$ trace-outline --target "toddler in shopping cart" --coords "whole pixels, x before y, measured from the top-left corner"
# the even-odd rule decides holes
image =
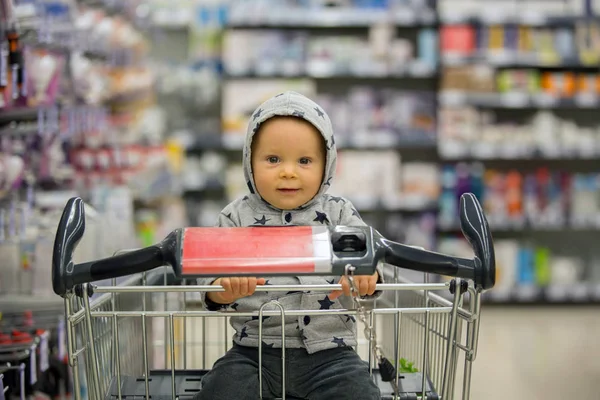
[[[360,226],[365,224],[349,200],[327,194],[336,170],[336,148],[330,119],[321,107],[301,94],[289,91],[271,98],[259,106],[250,118],[243,154],[243,165],[249,193],[226,206],[219,215],[217,225],[223,227],[314,225],[333,225]],[[295,398],[334,400],[344,399],[380,399],[380,391],[369,375],[368,366],[351,347],[357,345],[355,318],[349,315],[322,315],[318,316],[287,316],[285,322],[286,373],[286,394]],[[263,398],[281,397],[281,317],[269,316],[260,321],[256,318],[232,317],[231,323],[236,332],[233,339],[233,346],[203,378],[202,390],[195,399],[259,399],[258,371],[259,323],[263,323]],[[286,309],[316,310],[353,308],[350,285],[345,277],[298,276],[294,277],[199,278],[199,285],[222,285],[225,291],[202,293],[202,300],[208,310],[257,311],[263,304],[275,299]],[[256,285],[298,285],[331,284],[340,282],[344,290],[328,292],[255,292]],[[360,297],[377,297],[376,284],[383,280],[379,271],[370,276],[354,276]]]

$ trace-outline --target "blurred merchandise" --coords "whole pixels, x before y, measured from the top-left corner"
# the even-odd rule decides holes
[[[498,302],[587,302],[600,300],[600,280],[596,271],[597,265],[582,256],[562,254],[560,250],[528,240],[524,243],[515,239],[495,239],[496,263],[496,284],[495,289],[483,295],[488,300]],[[468,254],[468,244],[463,238],[445,237],[439,240],[438,251],[451,253],[459,256]]]
[[[437,7],[442,23],[456,23],[477,21],[490,24],[499,23],[520,23],[540,26],[569,21],[574,21],[583,17],[592,18],[600,15],[600,3],[596,0],[564,0],[558,1],[536,0],[502,1],[497,1],[492,3],[478,0],[437,0]]]
[[[445,64],[459,64],[469,61],[479,61],[498,66],[507,65],[540,66],[569,65],[581,65],[596,66],[600,60],[600,22],[592,20],[574,23],[573,27],[545,27],[509,24],[485,26],[457,25],[448,25],[441,28],[440,37],[442,57]]]
[[[436,229],[436,218],[434,213],[424,213],[419,215],[413,215],[391,214],[386,219],[385,225],[382,227],[386,237],[392,240],[408,244],[408,245],[421,247],[426,249],[437,250]]]
[[[310,0],[294,1],[268,0],[235,0],[231,2],[229,21],[230,25],[259,25],[274,26],[297,25],[332,27],[336,26],[348,26],[377,23],[396,23],[400,24],[427,23],[433,23],[435,19],[434,3],[430,0],[348,0],[338,1]]]
[[[455,165],[444,165],[442,172],[442,195],[440,199],[439,225],[443,229],[454,229],[458,221],[456,217],[457,200],[463,192],[474,192],[482,202],[492,230],[519,230],[527,227],[542,228],[591,228],[596,229],[600,227],[600,199],[599,194],[600,173],[570,173],[559,171],[552,171],[543,167],[537,168],[535,172],[520,172],[514,169],[507,172],[491,169],[484,169],[480,163],[469,164],[459,163]]]
[[[316,86],[311,80],[305,79],[293,79],[280,80],[275,79],[256,81],[251,79],[243,80],[228,81],[223,87],[222,100],[222,137],[223,145],[227,148],[234,148],[241,149],[243,146],[249,119],[257,106],[269,98],[279,93],[289,90],[293,90],[309,97],[314,97],[316,93]]]
[[[351,146],[356,147],[377,147],[421,145],[432,145],[436,139],[436,107],[433,93],[423,92],[412,92],[389,89],[376,89],[365,86],[352,86],[345,90],[345,94],[339,96],[322,93],[317,94],[316,100],[328,112],[335,130],[337,147]]]
[[[588,108],[593,108],[599,104],[600,98],[600,74],[596,73],[576,72],[541,72],[537,70],[527,69],[494,71],[489,65],[471,65],[470,66],[450,67],[443,69],[442,76],[440,99],[444,105],[480,104],[498,105],[510,108],[523,108],[529,106],[542,108],[566,106]]]
[[[479,159],[515,159],[542,158],[592,159],[600,156],[600,122],[580,122],[573,117],[560,116],[548,110],[537,111],[524,121],[507,122],[499,121],[494,111],[486,110],[478,110],[472,107],[455,107],[439,110],[440,125],[438,148],[441,156],[450,159],[454,158],[471,157]]]
[[[356,36],[322,35],[310,35],[305,31],[257,30],[240,30],[227,31],[224,40],[224,51],[223,56],[225,72],[233,76],[290,76],[307,75],[313,77],[360,76],[430,75],[437,69],[437,35],[432,29],[425,29],[418,32],[418,39],[416,44],[405,38],[394,38],[385,33],[383,39],[376,39]]]

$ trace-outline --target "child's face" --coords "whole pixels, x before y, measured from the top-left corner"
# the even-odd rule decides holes
[[[325,152],[323,139],[317,129],[307,122],[295,117],[275,117],[262,124],[252,143],[251,163],[256,187],[261,197],[275,207],[285,210],[295,209],[309,201],[319,192],[325,168]]]

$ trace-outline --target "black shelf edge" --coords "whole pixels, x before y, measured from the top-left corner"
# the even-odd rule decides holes
[[[509,234],[533,232],[551,232],[559,234],[566,232],[564,231],[575,232],[595,232],[600,231],[600,226],[592,223],[586,224],[575,224],[571,223],[559,224],[533,224],[529,223],[509,225],[494,224],[493,222],[489,222],[491,234],[499,234],[504,233]],[[458,233],[462,231],[458,223],[449,225],[438,223],[436,227],[438,233]]]
[[[518,15],[508,15],[500,13],[491,14],[487,15],[453,15],[449,16],[441,15],[438,22],[442,25],[471,24],[472,25],[503,25],[514,24],[530,26],[561,27],[566,26],[571,26],[581,22],[596,22],[600,21],[600,15],[586,16],[550,16],[526,14]]]
[[[372,75],[335,74],[333,75],[319,75],[307,73],[289,74],[259,74],[255,73],[241,74],[227,74],[223,75],[223,80],[262,79],[304,79],[327,80],[379,80],[402,79],[432,79],[440,77],[439,70],[435,69],[433,70],[421,73],[415,72],[409,72],[396,74]]]
[[[437,143],[434,141],[425,141],[421,142],[417,141],[402,141],[386,146],[371,146],[349,145],[345,145],[341,144],[337,146],[337,151],[350,151],[354,150],[359,151],[379,151],[398,150],[396,151],[421,149],[428,150],[433,150],[437,149]],[[240,147],[229,147],[219,143],[210,142],[206,144],[196,144],[186,149],[187,154],[201,153],[207,151],[218,151],[232,153],[240,153],[243,149]]]
[[[600,159],[600,154],[581,155],[575,154],[563,154],[551,156],[545,156],[539,153],[536,149],[528,154],[515,157],[515,156],[506,157],[499,153],[488,153],[484,155],[478,155],[476,150],[470,149],[465,145],[465,149],[461,149],[459,154],[447,155],[442,152],[438,152],[441,163],[452,163],[468,161],[496,163],[504,163],[521,162],[530,163],[547,162],[551,163],[562,162],[578,162],[597,163]]]
[[[270,14],[272,20],[244,20],[230,19],[225,26],[225,29],[311,29],[315,30],[338,29],[365,29],[381,23],[388,23],[397,28],[435,27],[439,24],[433,10],[404,10],[404,14],[395,15],[388,10],[382,10],[365,18],[370,15],[364,10],[355,10],[353,15],[348,13],[344,14],[344,10],[333,10],[327,11],[321,10],[316,14],[311,15],[308,10],[298,10],[290,9],[289,14],[297,16],[299,12],[304,14],[305,18],[285,18],[277,19],[272,16],[276,13]]]
[[[477,63],[484,63],[497,68],[524,68],[547,69],[557,69],[561,70],[565,69],[586,70],[599,70],[598,64],[587,64],[576,58],[566,59],[559,59],[554,62],[547,62],[523,55],[498,52],[497,54],[492,52],[487,54],[465,55],[451,54],[453,53],[442,54],[441,59],[442,66],[447,67],[460,66]]]
[[[597,110],[600,106],[600,96],[584,97],[576,97],[572,99],[558,98],[554,98],[542,95],[493,93],[477,94],[458,92],[443,91],[438,93],[438,101],[442,107],[471,106],[486,108],[527,109],[576,109]]]
[[[507,290],[497,287],[485,292],[482,296],[482,302],[487,306],[563,306],[567,307],[589,305],[596,306],[600,306],[600,282],[580,282],[573,284],[559,285],[551,283],[546,285],[540,285],[536,283],[529,285],[524,285],[519,283],[515,283],[512,289]],[[452,295],[448,292],[441,292],[443,297],[451,301]]]
[[[495,305],[517,305],[521,304],[534,305],[549,305],[553,306],[562,305],[566,306],[592,304],[600,305],[600,283],[580,282],[582,283],[559,285],[550,283],[550,284],[542,286],[535,284],[531,286],[526,286],[518,285],[509,291],[494,292],[494,289],[483,295],[482,299],[486,304]]]
[[[15,121],[17,122],[22,121],[30,121],[37,120],[38,116],[38,112],[39,108],[35,107],[22,107],[24,108],[2,109],[0,111],[0,124],[9,123]]]

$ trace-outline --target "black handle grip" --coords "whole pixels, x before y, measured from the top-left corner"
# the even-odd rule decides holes
[[[382,238],[379,241],[384,248],[383,257],[383,261],[390,264],[401,268],[423,272],[475,280],[476,278],[477,260],[465,259],[429,251],[405,245]]]
[[[52,283],[54,292],[59,295],[63,296],[68,290],[72,289],[73,285],[69,280],[69,276],[74,272],[74,265],[72,259],[73,253],[82,237],[85,230],[85,217],[84,204],[82,198],[70,198],[64,209],[58,226],[53,249],[52,268]]]
[[[495,285],[496,274],[495,265],[495,253],[493,243],[493,239],[486,219],[481,206],[476,197],[471,193],[464,193],[460,199],[460,217],[461,229],[465,237],[471,245],[480,264],[475,270],[475,278],[476,288],[485,290],[490,289]]]
[[[474,249],[475,259],[466,259],[419,249],[385,239],[380,236],[373,239],[378,245],[380,253],[375,257],[385,262],[401,268],[418,271],[473,280],[478,291],[491,289],[495,284],[495,258],[492,238],[486,218],[478,201],[474,195],[469,192],[461,196],[460,207],[460,215],[461,227],[464,235]]]
[[[62,297],[76,285],[106,279],[121,277],[150,270],[165,265],[171,265],[177,276],[180,266],[182,231],[178,230],[173,231],[159,244],[108,258],[74,265],[72,258],[72,254],[83,234],[85,225],[83,202],[80,198],[73,198],[68,201],[60,221],[55,241],[53,258],[52,275],[54,292]]]

